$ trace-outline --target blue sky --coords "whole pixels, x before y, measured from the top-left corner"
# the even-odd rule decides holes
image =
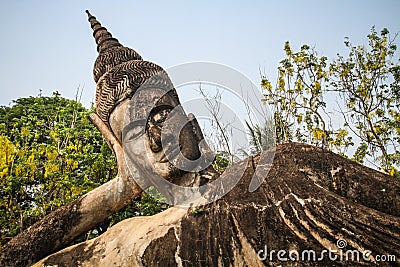
[[[138,51],[144,59],[152,61],[166,68],[185,62],[198,61],[209,61],[224,64],[234,68],[246,75],[257,85],[260,81],[260,71],[274,79],[279,61],[284,57],[283,46],[285,41],[289,40],[295,50],[305,43],[314,46],[322,54],[332,58],[338,53],[345,54],[343,42],[345,36],[349,36],[354,44],[364,44],[371,27],[375,25],[377,30],[387,27],[393,34],[400,31],[400,0],[372,1],[367,0],[305,1],[52,1],[4,1],[0,2],[0,71],[1,75],[0,84],[1,95],[0,105],[7,105],[15,98],[38,95],[40,88],[43,95],[49,95],[57,89],[63,97],[74,98],[77,88],[83,87],[82,101],[87,108],[94,99],[95,85],[92,75],[92,67],[97,54],[92,34],[84,9],[89,9],[98,19],[121,43]]]

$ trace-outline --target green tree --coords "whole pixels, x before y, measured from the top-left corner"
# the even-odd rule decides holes
[[[286,58],[281,61],[278,70],[278,81],[275,89],[267,78],[262,76],[262,87],[266,90],[265,101],[275,107],[275,117],[276,127],[282,132],[277,132],[278,142],[285,142],[291,140],[293,131],[297,141],[309,143],[326,147],[332,131],[329,129],[326,117],[324,117],[326,104],[323,99],[324,93],[324,87],[328,81],[328,69],[326,57],[318,57],[317,51],[304,44],[299,52],[293,52],[289,42],[286,42],[284,48]],[[288,125],[295,126],[292,131]]]
[[[346,37],[345,45],[349,50],[349,55],[345,57],[338,54],[337,58],[329,63],[327,57],[318,55],[314,48],[304,44],[298,52],[294,52],[287,41],[284,47],[286,57],[280,62],[277,85],[275,86],[263,75],[261,84],[265,91],[265,102],[272,105],[275,110],[276,138],[277,144],[293,140],[327,148],[346,156],[349,147],[354,146],[356,151],[351,157],[355,160],[362,163],[367,157],[371,158],[377,167],[386,172],[395,175],[399,164],[400,155],[397,149],[399,145],[400,121],[399,105],[400,87],[400,71],[399,62],[394,60],[396,49],[395,38],[390,39],[389,30],[383,29],[379,35],[373,27],[368,37],[368,46],[353,46]],[[340,112],[327,108],[327,99],[342,99],[338,105]],[[332,120],[336,116],[340,116],[345,122],[341,125],[333,126]]]
[[[58,207],[75,199],[115,176],[116,170],[114,159],[112,153],[103,140],[101,135],[86,117],[90,111],[77,102],[63,98],[57,92],[51,97],[37,97],[21,98],[15,101],[12,107],[0,107],[0,155],[1,159],[0,170],[0,207],[1,243],[18,233]]]
[[[389,37],[389,31],[385,28],[378,34],[373,27],[368,37],[368,46],[353,46],[347,37],[344,45],[349,49],[348,57],[339,56],[330,66],[333,80],[331,84],[337,92],[339,92],[344,102],[342,113],[348,127],[361,141],[357,148],[355,157],[362,162],[366,155],[371,155],[383,170],[387,172],[395,172],[394,165],[398,164],[399,153],[396,149],[399,145],[399,91],[398,66],[392,61],[397,47]]]
[[[59,207],[70,202],[116,176],[117,170],[113,154],[101,134],[89,120],[87,115],[92,111],[85,108],[76,101],[63,98],[56,92],[50,97],[35,97],[21,98],[15,101],[11,107],[0,107],[0,245],[4,243],[17,234]],[[77,240],[81,242],[83,238],[95,236],[107,230],[109,226],[129,217],[140,215],[152,215],[166,208],[160,201],[147,195],[143,195],[88,233]]]

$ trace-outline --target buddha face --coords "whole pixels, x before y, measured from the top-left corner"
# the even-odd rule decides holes
[[[165,94],[158,102],[151,111],[145,129],[146,139],[146,149],[147,155],[155,171],[161,176],[171,182],[178,184],[186,184],[191,181],[184,180],[184,176],[190,171],[195,169],[195,162],[201,155],[195,133],[191,121],[189,121],[187,116],[171,94]]]
[[[213,160],[208,156],[206,161],[202,155],[203,151],[199,146],[200,138],[192,121],[190,121],[178,101],[174,90],[160,96],[160,91],[147,89],[140,92],[136,92],[134,98],[130,102],[122,103],[117,107],[121,111],[115,110],[110,117],[110,124],[115,134],[121,138],[123,143],[132,155],[132,162],[147,173],[155,173],[174,184],[187,186],[193,184],[195,177],[194,173],[204,168],[204,164],[208,164]],[[118,125],[114,121],[120,121],[118,114],[129,109],[128,116],[123,125]],[[155,103],[153,106],[147,103]]]

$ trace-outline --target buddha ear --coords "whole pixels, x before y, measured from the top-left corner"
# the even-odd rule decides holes
[[[189,112],[188,117],[190,122],[194,133],[195,134],[195,138],[199,146],[200,153],[205,155],[206,159],[211,162],[214,161],[215,157],[215,153],[209,146],[204,138],[202,131],[194,114]]]

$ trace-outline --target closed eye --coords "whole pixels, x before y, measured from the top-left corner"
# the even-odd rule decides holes
[[[147,120],[140,120],[136,121],[133,121],[126,125],[123,130],[122,137],[123,141],[126,142],[132,141],[136,139],[145,133],[146,121]]]
[[[162,105],[155,107],[152,111],[150,117],[151,118],[150,121],[155,125],[161,125],[167,118],[173,107],[172,107],[168,105]]]

